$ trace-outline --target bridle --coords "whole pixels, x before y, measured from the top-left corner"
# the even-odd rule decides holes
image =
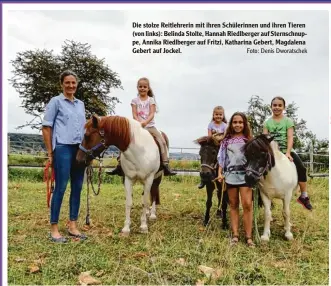
[[[216,171],[217,167],[217,162],[214,163],[210,165],[206,164],[201,164],[201,167],[206,167],[213,171]]]
[[[261,172],[255,170],[248,167],[246,168],[246,172],[248,171],[252,173],[259,178],[263,175],[266,175],[269,170],[270,170],[272,166],[271,165],[271,156],[269,152],[266,155],[267,162],[265,167],[263,168]]]
[[[209,169],[213,172],[216,172],[217,174],[217,166],[218,164],[217,159],[217,155],[214,162],[215,163],[209,164],[202,164],[200,165],[201,169],[203,167],[205,167]]]
[[[99,133],[101,137],[101,141],[90,149],[87,149],[80,144],[79,147],[80,150],[85,153],[85,163],[87,166],[87,159],[91,159],[91,160],[95,159],[99,161],[98,183],[98,189],[96,192],[95,190],[92,183],[93,175],[93,167],[92,165],[88,166],[86,170],[87,178],[87,206],[86,225],[90,225],[90,221],[89,194],[89,185],[91,185],[92,190],[94,194],[94,195],[98,195],[100,192],[101,184],[101,180],[102,160],[104,155],[109,146],[105,143],[104,133],[104,129],[99,129]],[[93,153],[101,147],[103,147],[103,149],[97,156]]]
[[[94,159],[96,159],[100,161],[103,157],[104,153],[104,151],[108,149],[108,147],[110,146],[106,145],[104,135],[104,129],[100,129],[99,132],[100,137],[101,135],[101,141],[90,149],[87,149],[80,144],[79,147],[80,150],[85,153],[86,157],[85,158],[85,164],[87,160],[89,158],[93,160]],[[93,153],[101,147],[103,147],[103,149],[99,154],[95,156]]]

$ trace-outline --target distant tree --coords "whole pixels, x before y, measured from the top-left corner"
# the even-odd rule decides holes
[[[248,109],[246,114],[252,130],[254,136],[255,136],[262,133],[263,131],[263,124],[267,118],[271,116],[272,112],[269,104],[264,104],[263,100],[258,96],[257,95],[253,95],[248,102]]]
[[[328,150],[329,141],[325,139],[323,140],[318,140],[315,134],[308,130],[306,126],[306,121],[302,119],[299,119],[297,114],[298,108],[294,102],[286,105],[286,110],[285,114],[294,121],[295,126],[294,143],[294,148],[304,152],[308,152],[310,148],[311,144],[313,144],[314,152],[316,153],[320,151],[321,149]],[[270,103],[264,103],[262,99],[257,95],[253,95],[248,102],[247,116],[254,136],[263,133],[263,124],[267,118],[269,118],[272,114]]]
[[[69,68],[78,74],[79,82],[75,96],[80,99],[85,103],[87,117],[94,113],[101,115],[112,114],[115,106],[119,99],[110,95],[112,89],[121,88],[122,90],[121,82],[117,74],[110,69],[103,59],[99,59],[92,54],[90,45],[67,40],[64,44],[60,53],[56,55],[53,51],[43,50],[29,50],[18,53],[15,59],[11,61],[14,76],[9,81],[22,99],[22,106],[27,114],[34,116],[32,120],[19,127],[29,126],[35,129],[40,129],[42,118],[46,105],[53,96],[58,95],[61,91],[59,80],[60,73]]]

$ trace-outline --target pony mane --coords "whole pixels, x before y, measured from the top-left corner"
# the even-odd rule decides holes
[[[213,144],[218,147],[220,146],[220,141],[216,140],[217,139],[213,136],[203,136],[193,141],[196,144],[202,145],[203,144]]]
[[[246,157],[249,157],[249,155],[254,153],[255,152],[264,152],[269,154],[269,161],[270,167],[274,167],[275,165],[275,158],[274,151],[275,146],[272,142],[272,145],[265,134],[261,134],[256,137],[251,139],[244,145],[243,150]],[[277,147],[277,142],[276,144],[276,149]]]
[[[126,151],[131,141],[131,133],[129,121],[127,118],[119,116],[106,116],[100,118],[99,128],[103,128],[105,133],[105,138],[108,145],[114,145],[118,148],[123,152]]]

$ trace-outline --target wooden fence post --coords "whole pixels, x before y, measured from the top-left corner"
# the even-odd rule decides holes
[[[309,153],[310,155],[310,174],[313,174],[314,170],[314,166],[313,166],[314,164],[313,163],[314,159],[313,156],[314,158],[313,153],[313,145],[311,141]]]

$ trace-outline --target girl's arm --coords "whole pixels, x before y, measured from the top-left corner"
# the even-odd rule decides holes
[[[268,130],[264,125],[263,130],[263,134],[267,134],[265,135],[269,134]]]
[[[212,136],[212,131],[208,129],[208,136]]]
[[[150,105],[150,112],[148,117],[145,121],[141,122],[142,127],[144,127],[152,120],[153,120],[155,114],[156,108],[155,104],[151,104],[153,105]]]
[[[131,104],[132,108],[132,113],[133,119],[137,120],[138,122],[139,120],[137,112],[137,106],[133,104]]]
[[[47,149],[48,157],[49,160],[52,165],[53,154],[52,147],[52,128],[48,126],[43,126],[42,129],[42,133],[46,149]]]
[[[219,152],[217,157],[219,165],[218,172],[218,177],[214,180],[218,180],[220,183],[223,179],[222,170],[223,170],[225,162],[226,152],[226,148],[222,147],[224,146],[224,140],[221,144]]]
[[[294,137],[294,129],[295,128],[291,127],[287,129],[287,148],[286,155],[292,162],[293,160],[293,159],[290,154],[293,147]]]

